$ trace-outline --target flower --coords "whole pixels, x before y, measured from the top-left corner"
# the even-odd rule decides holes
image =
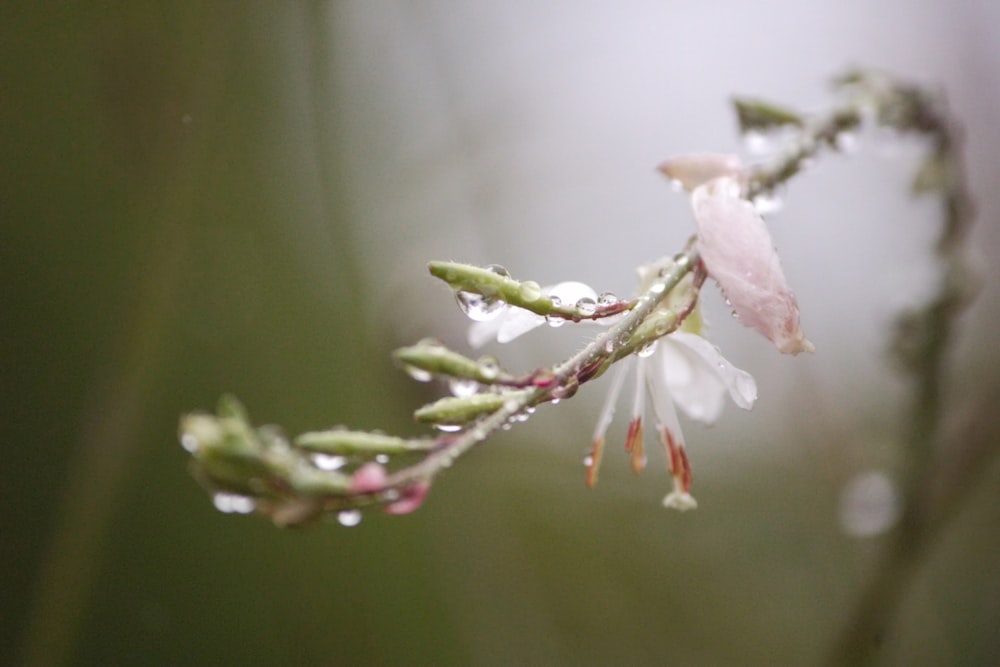
[[[751,203],[742,197],[740,182],[727,177],[721,177],[695,187],[690,198],[698,228],[698,250],[710,276],[717,282],[742,324],[755,328],[773,342],[781,352],[789,354],[814,351],[814,345],[805,338],[800,326],[798,303],[786,280],[764,220]]]
[[[669,334],[647,346],[630,360],[619,364],[612,377],[610,389],[598,419],[588,463],[587,484],[592,487],[596,482],[607,431],[613,419],[614,412],[629,366],[635,365],[635,390],[625,448],[630,453],[633,472],[639,473],[647,464],[643,444],[643,415],[647,395],[651,400],[659,437],[666,453],[667,466],[673,478],[673,490],[664,498],[663,505],[683,511],[697,506],[690,492],[692,478],[676,407],[695,420],[710,424],[720,416],[727,392],[738,406],[749,410],[758,396],[754,377],[730,364],[715,347],[697,332],[701,327],[701,320],[696,310],[683,321],[682,329]],[[542,317],[516,307],[508,310],[489,322],[474,322],[469,331],[470,344],[478,347],[494,336],[500,342],[507,342],[539,326],[546,320]],[[547,294],[563,299],[594,298],[594,290],[581,283],[562,283],[545,290]],[[666,259],[640,268],[639,275],[644,291],[671,260]],[[669,301],[660,307],[671,308]],[[606,319],[594,323],[608,324]]]
[[[643,420],[646,396],[651,400],[659,437],[665,451],[668,468],[673,478],[673,490],[663,499],[664,506],[680,510],[695,508],[696,503],[690,492],[692,478],[676,407],[692,418],[707,424],[713,423],[721,413],[726,392],[743,409],[751,409],[757,397],[756,383],[751,375],[733,366],[721,354],[718,349],[700,335],[684,331],[676,331],[658,340],[634,358],[635,374],[635,387],[625,447],[630,454],[633,471],[637,473],[644,468],[646,461],[642,443]],[[623,363],[615,372],[595,430],[591,453],[588,459],[587,485],[595,485],[603,451],[606,432],[612,421],[615,407],[628,369]]]
[[[708,272],[717,283],[742,324],[756,329],[773,342],[782,353],[814,352],[814,346],[804,335],[800,327],[798,303],[784,275],[765,222],[754,205],[744,197],[747,181],[747,175],[738,156],[724,154],[702,153],[670,158],[657,168],[672,181],[691,192],[691,203],[698,228],[697,247]]]

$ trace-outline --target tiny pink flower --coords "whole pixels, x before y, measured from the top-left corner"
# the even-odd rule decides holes
[[[721,177],[695,187],[691,197],[694,214],[698,227],[698,249],[710,276],[717,282],[742,324],[756,329],[773,342],[781,352],[789,354],[814,351],[814,347],[801,331],[797,301],[787,283],[769,233],[763,219],[751,203],[741,196],[741,183],[731,178]]]

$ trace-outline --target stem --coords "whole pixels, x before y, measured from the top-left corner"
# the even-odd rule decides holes
[[[477,420],[457,434],[444,436],[442,447],[418,463],[398,471],[388,478],[386,488],[376,494],[383,500],[390,500],[401,490],[417,482],[431,479],[465,453],[505,425],[516,415],[527,414],[529,409],[547,401],[572,395],[580,385],[595,378],[597,373],[581,378],[582,370],[605,363],[609,366],[630,354],[631,336],[645,319],[655,310],[688,273],[699,264],[699,256],[692,242],[685,250],[674,257],[672,267],[650,285],[646,292],[637,299],[633,308],[618,322],[593,340],[577,353],[552,369],[553,381],[544,386],[514,393],[499,409]],[[659,335],[671,333],[672,328]]]

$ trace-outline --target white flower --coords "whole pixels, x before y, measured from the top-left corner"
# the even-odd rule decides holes
[[[625,450],[631,453],[633,470],[637,473],[645,466],[646,460],[642,445],[643,415],[647,395],[651,400],[658,434],[665,451],[668,467],[673,478],[673,490],[662,502],[667,507],[684,510],[696,507],[696,503],[690,494],[691,470],[684,447],[684,440],[675,405],[692,418],[707,424],[713,423],[720,415],[726,394],[741,408],[750,410],[757,397],[756,381],[749,374],[731,365],[712,344],[699,335],[682,331],[676,331],[656,341],[653,351],[641,353],[633,359],[635,386]],[[595,484],[603,452],[606,432],[613,418],[614,411],[627,371],[627,365],[622,363],[615,373],[595,430],[591,455],[588,462],[588,485]]]
[[[595,484],[603,452],[606,432],[612,421],[615,407],[629,367],[635,365],[635,388],[625,450],[631,454],[632,468],[637,474],[644,468],[646,461],[642,440],[643,418],[646,396],[651,399],[658,433],[673,480],[673,490],[663,501],[665,506],[681,510],[693,508],[697,505],[690,494],[691,470],[684,447],[684,440],[675,405],[693,419],[710,424],[720,416],[727,392],[739,408],[750,409],[757,397],[757,388],[753,377],[730,364],[713,345],[699,334],[678,330],[658,340],[626,362],[619,363],[613,374],[610,389],[599,417],[588,462],[587,485]],[[489,322],[473,322],[468,334],[470,343],[477,348],[494,337],[503,344],[543,324],[545,318],[519,308],[510,308]],[[594,290],[580,282],[561,283],[543,291],[568,303],[584,298],[596,298]],[[640,281],[644,290],[670,259],[639,268]],[[697,322],[701,318],[692,314],[684,323]],[[595,323],[609,325],[608,318]]]

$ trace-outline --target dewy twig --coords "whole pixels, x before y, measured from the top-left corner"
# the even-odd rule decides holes
[[[344,429],[305,433],[289,441],[274,427],[254,428],[238,401],[224,397],[216,415],[196,413],[181,418],[181,443],[191,454],[193,471],[223,512],[261,512],[280,525],[300,524],[331,515],[347,526],[359,522],[361,510],[378,506],[390,513],[406,513],[418,507],[438,475],[458,458],[497,431],[526,420],[538,406],[569,398],[583,385],[622,361],[635,359],[637,385],[647,386],[675,488],[664,504],[681,509],[695,506],[688,493],[691,477],[674,404],[696,419],[714,420],[726,389],[739,407],[750,408],[757,396],[751,376],[731,366],[701,334],[697,297],[707,274],[719,284],[741,322],[767,336],[780,351],[793,354],[814,349],[800,329],[798,306],[773,247],[758,205],[826,151],[841,151],[861,125],[869,123],[931,137],[931,150],[914,183],[916,192],[939,192],[945,200],[946,224],[937,249],[945,274],[939,294],[927,308],[903,318],[895,348],[914,376],[916,420],[909,437],[915,467],[907,498],[918,508],[919,486],[926,481],[940,410],[942,361],[955,317],[968,298],[967,273],[959,253],[971,215],[955,153],[957,140],[935,97],[869,72],[852,72],[837,80],[838,101],[828,114],[806,115],[753,99],[734,101],[743,134],[781,134],[787,141],[784,152],[770,163],[745,168],[738,157],[704,154],[675,158],[661,165],[661,171],[690,193],[698,234],[679,255],[640,269],[643,284],[637,297],[627,301],[573,282],[544,288],[536,282],[514,280],[503,267],[431,262],[430,273],[451,286],[462,309],[480,326],[477,341],[493,335],[503,342],[543,323],[585,322],[611,324],[585,347],[562,362],[523,374],[509,372],[493,357],[472,358],[430,339],[396,351],[396,360],[414,379],[446,379],[454,394],[416,410],[415,419],[438,429],[433,435],[413,439]],[[658,346],[682,351],[713,388],[710,396],[676,391],[666,355],[651,363]],[[618,372],[595,435],[588,483],[593,483],[621,379]],[[642,403],[637,395],[626,445],[637,472],[645,463],[642,441]],[[903,521],[921,521],[916,513]]]

